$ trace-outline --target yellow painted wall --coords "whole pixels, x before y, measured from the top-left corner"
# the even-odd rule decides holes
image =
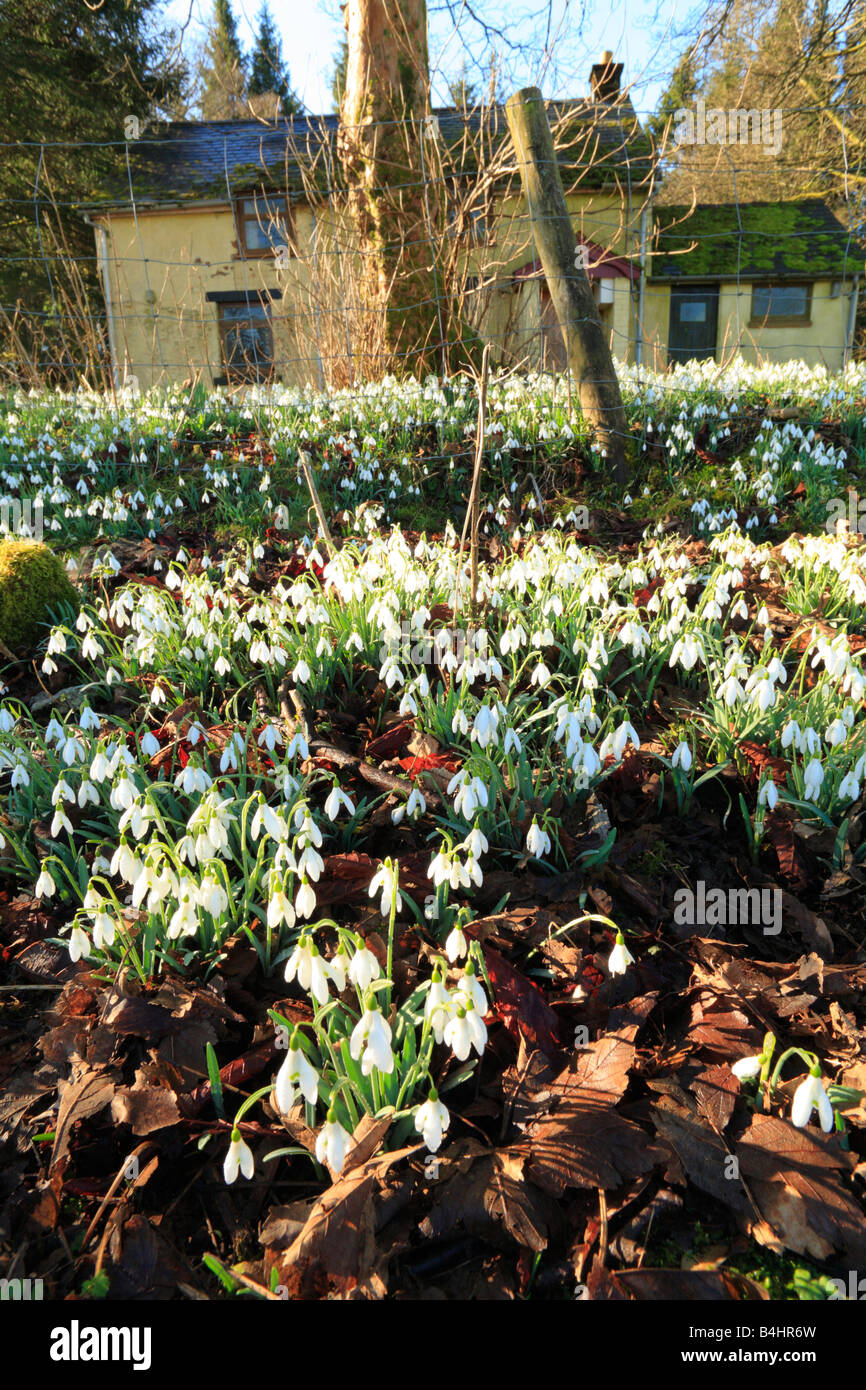
[[[272,259],[239,257],[233,212],[227,203],[176,210],[139,210],[137,225],[130,213],[118,212],[104,216],[116,354],[121,376],[136,376],[143,389],[161,380],[182,381],[200,372],[206,385],[223,373],[216,304],[206,300],[207,291],[280,289],[283,299],[272,302],[271,319],[278,375],[286,384],[322,383],[334,359],[345,359],[353,331],[350,255],[333,253],[348,242],[329,214],[319,219],[316,238],[314,215],[310,207],[293,205],[295,234],[299,255],[280,270]],[[455,282],[472,275],[481,287],[466,299],[466,315],[495,346],[494,357],[523,358],[525,366],[537,366],[540,342],[539,282],[514,283],[513,272],[536,257],[523,198],[502,199],[495,208],[491,242],[482,246],[454,245],[448,273]],[[848,292],[832,300],[829,280],[814,283],[810,325],[784,328],[749,328],[751,284],[721,286],[717,361],[740,354],[749,361],[798,359],[836,371],[842,366],[850,302]],[[639,209],[629,224],[620,201],[613,196],[573,194],[568,200],[577,236],[636,259],[639,252]],[[647,281],[643,317],[643,364],[654,370],[666,369],[671,286]],[[616,278],[610,323],[612,352],[622,360],[633,361],[639,296],[624,278]]]
[[[349,244],[329,211],[319,219],[318,236],[313,240],[314,216],[310,207],[293,207],[298,255],[281,271],[271,259],[242,259],[238,254],[234,216],[228,203],[171,210],[139,210],[137,223],[127,211],[112,212],[99,219],[108,232],[106,245],[114,325],[115,349],[121,376],[135,376],[143,389],[161,380],[183,381],[201,371],[206,384],[223,373],[216,305],[205,298],[209,291],[281,289],[284,297],[271,308],[275,360],[280,364],[278,375],[287,384],[322,383],[324,362],[347,355],[347,335],[352,336],[350,255],[334,255],[336,243]],[[450,259],[453,278],[475,276],[483,287],[466,301],[479,332],[510,353],[527,351],[530,366],[538,350],[538,288],[533,282],[513,288],[512,272],[536,257],[523,198],[501,199],[494,209],[491,242],[482,246],[456,245]],[[577,234],[622,256],[637,253],[637,219],[628,224],[617,197],[574,194],[568,200]],[[613,350],[623,356],[630,324],[626,283],[621,281],[614,308]]]
[[[831,298],[831,280],[813,282],[810,324],[772,328],[761,326],[750,327],[752,291],[751,282],[722,284],[720,289],[716,361],[726,362],[739,355],[748,362],[802,360],[809,366],[824,365],[832,372],[842,369],[850,308],[850,280],[844,293],[835,299]],[[644,302],[644,363],[653,370],[665,370],[667,363],[671,285],[648,282]]]

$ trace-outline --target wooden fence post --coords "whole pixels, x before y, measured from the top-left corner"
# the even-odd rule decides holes
[[[576,243],[542,95],[537,87],[527,87],[510,96],[506,104],[506,115],[515,150],[541,264],[567,347],[570,368],[575,380],[582,412],[594,428],[599,445],[605,451],[616,482],[627,481],[626,443],[630,436],[613,361],[585,269],[576,264]]]

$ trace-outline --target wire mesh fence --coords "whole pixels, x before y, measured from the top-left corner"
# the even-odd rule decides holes
[[[494,367],[567,374],[568,353],[537,251],[538,210],[527,204],[501,106],[345,130],[335,117],[191,123],[150,127],[132,114],[123,120],[123,138],[88,147],[62,142],[1,147],[17,178],[16,196],[0,199],[5,232],[0,243],[1,369],[8,385],[143,389],[183,382],[242,389],[251,384],[358,389],[388,373],[448,374],[476,367],[483,343],[490,342]],[[843,197],[748,203],[736,197],[736,181],[780,154],[776,125],[746,111],[715,156],[735,195],[726,202],[673,206],[665,201],[659,156],[627,96],[613,101],[550,102],[548,112],[576,241],[575,273],[587,273],[611,353],[622,363],[653,374],[690,360],[802,361],[840,371],[859,353],[857,312],[864,253],[859,238],[864,215],[861,180],[852,173]],[[95,156],[98,168],[90,197],[64,197],[65,168]],[[687,140],[707,137],[699,111]],[[843,117],[839,147],[847,151]]]

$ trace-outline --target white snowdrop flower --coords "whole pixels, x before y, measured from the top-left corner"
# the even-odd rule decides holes
[[[467,715],[463,709],[458,708],[452,720],[451,728],[453,733],[463,735],[467,735],[470,727]]]
[[[343,946],[340,945],[336,953],[326,964],[326,969],[338,995],[346,990],[348,973],[351,961]]]
[[[452,964],[466,956],[468,952],[468,944],[464,933],[461,928],[455,926],[450,933],[445,942],[445,952],[448,959]]]
[[[300,730],[294,735],[289,744],[286,754],[287,758],[293,758],[299,756],[303,759],[309,758],[309,749],[306,740]]]
[[[450,1121],[449,1113],[446,1108],[438,1099],[438,1094],[435,1088],[431,1088],[428,1100],[417,1109],[414,1121],[415,1129],[423,1138],[428,1150],[432,1153],[437,1152],[441,1145],[444,1133],[448,1128]]]
[[[813,759],[806,767],[804,774],[804,796],[806,800],[817,801],[824,778],[824,771],[822,765],[817,759]]]
[[[781,739],[781,745],[783,749],[788,749],[793,742],[797,746],[799,746],[802,735],[800,728],[796,721],[790,720],[783,729]]]
[[[391,1029],[378,1007],[368,1007],[353,1030],[350,1041],[350,1054],[355,1061],[361,1060],[362,1075],[368,1076],[374,1068],[380,1072],[390,1074],[394,1068],[394,1060],[391,1048]]]
[[[100,718],[89,706],[85,705],[81,710],[79,720],[79,726],[84,732],[95,730],[99,730],[101,726],[101,722]]]
[[[355,815],[355,808],[351,799],[335,782],[324,805],[325,813],[332,822],[336,820],[342,805],[350,816]]]
[[[154,734],[149,730],[140,738],[140,747],[142,752],[149,757],[154,757],[160,750],[160,745]]]
[[[607,962],[609,975],[613,976],[625,974],[629,965],[634,962],[634,958],[625,945],[624,938],[622,932],[618,930],[615,943]]]
[[[223,1165],[224,1179],[226,1184],[230,1185],[237,1179],[239,1171],[248,1181],[254,1177],[254,1160],[252,1152],[241,1136],[239,1129],[235,1127],[232,1131],[230,1146]]]
[[[539,661],[533,669],[530,679],[530,684],[544,689],[549,683],[552,677],[550,671],[543,661]]]
[[[842,719],[837,717],[832,722],[827,729],[824,736],[826,742],[829,746],[834,747],[839,746],[844,743],[847,736],[847,729],[845,724]]]
[[[434,968],[430,987],[425,1000],[424,1017],[431,1025],[437,1045],[443,1042],[444,1028],[453,1014],[452,997],[443,983],[442,972],[438,964]]]
[[[75,963],[80,959],[89,957],[91,953],[91,943],[87,935],[82,928],[76,926],[71,930],[68,946],[70,960]]]
[[[549,834],[538,825],[534,817],[526,836],[526,847],[529,853],[539,859],[551,851],[551,840]]]
[[[731,1066],[732,1073],[741,1081],[758,1077],[763,1069],[763,1058],[759,1056],[748,1056],[740,1059]]]
[[[328,1112],[326,1123],[322,1127],[316,1140],[315,1153],[317,1161],[321,1164],[327,1164],[335,1174],[339,1175],[343,1168],[348,1148],[351,1142],[351,1136],[337,1120],[333,1106]]]
[[[768,777],[762,784],[759,790],[757,801],[759,805],[766,805],[771,812],[775,807],[778,801],[778,791],[772,777]]]
[[[348,976],[350,981],[362,995],[365,994],[371,983],[380,977],[380,965],[374,954],[361,943],[353,955],[348,970]]]
[[[813,1108],[817,1109],[822,1130],[829,1134],[834,1128],[834,1113],[832,1104],[822,1083],[820,1068],[817,1064],[811,1070],[809,1075],[795,1090],[791,1108],[791,1120],[795,1127],[804,1128],[809,1122]]]
[[[266,747],[269,752],[273,752],[276,747],[283,745],[283,740],[281,732],[278,725],[273,721],[268,721],[257,738],[257,745],[260,747]]]
[[[671,762],[674,768],[679,768],[685,772],[689,771],[692,765],[692,756],[688,744],[682,740],[674,751]]]
[[[466,999],[465,1004],[458,1003],[454,1017],[448,1021],[444,1031],[444,1043],[449,1046],[460,1061],[466,1060],[473,1048],[479,1056],[483,1053],[487,1039],[487,1029],[470,999]]]
[[[838,787],[838,797],[842,800],[856,800],[859,795],[859,781],[850,770],[843,778]]]
[[[505,732],[503,744],[504,753],[507,755],[513,752],[520,754],[522,746],[519,738],[514,729],[509,727]]]
[[[488,1001],[482,985],[476,973],[474,962],[470,959],[467,963],[456,987],[457,994],[461,995],[471,1000],[475,1008],[482,1018],[487,1012]]]
[[[289,1045],[286,1057],[277,1074],[274,1089],[276,1102],[281,1113],[286,1114],[293,1108],[296,1096],[296,1089],[310,1105],[315,1105],[318,1098],[319,1075],[300,1048]]]
[[[284,923],[291,929],[295,924],[295,910],[285,891],[276,886],[270,894],[267,911],[267,925],[272,930]]]
[[[295,908],[297,916],[302,919],[309,919],[315,909],[316,903],[316,895],[314,889],[305,879],[296,893]]]
[[[37,880],[34,891],[36,897],[40,898],[44,897],[49,898],[53,896],[56,890],[56,886],[53,878],[47,869],[43,868]]]

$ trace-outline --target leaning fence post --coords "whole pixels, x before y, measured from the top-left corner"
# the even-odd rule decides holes
[[[537,87],[524,88],[510,97],[506,104],[506,117],[517,155],[522,184],[543,270],[567,347],[570,368],[575,380],[582,412],[594,428],[599,445],[604,450],[617,483],[626,482],[626,440],[630,438],[620,390],[611,355],[585,269],[575,263],[576,243],[542,95]]]

